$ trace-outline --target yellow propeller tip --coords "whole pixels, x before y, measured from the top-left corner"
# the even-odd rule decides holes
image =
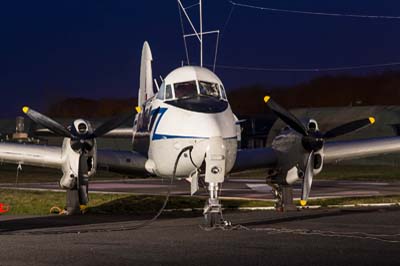
[[[22,110],[25,114],[29,111],[29,107],[25,106],[22,108]]]
[[[375,119],[374,117],[369,117],[369,120],[371,124],[374,124],[376,120]]]
[[[265,96],[264,98],[264,102],[267,103],[270,99],[272,97],[268,96]]]
[[[302,206],[306,206],[307,202],[306,200],[300,200],[301,207]]]
[[[141,112],[141,108],[142,107],[138,106],[135,108],[137,113],[140,113]]]

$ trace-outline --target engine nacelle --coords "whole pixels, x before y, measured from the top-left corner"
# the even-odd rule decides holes
[[[71,148],[71,139],[65,138],[63,142],[62,149],[62,169],[63,175],[60,181],[60,187],[64,189],[73,189],[76,185],[77,179],[79,175],[79,164],[80,154]],[[97,148],[95,140],[93,140],[93,148],[89,151],[84,154],[86,160],[87,166],[88,171],[82,174],[88,177],[92,176],[96,173],[97,163]]]
[[[290,169],[289,169],[286,175],[285,182],[290,185],[294,183],[301,178],[305,177],[304,176],[304,172],[297,167],[296,166]]]
[[[314,159],[313,172],[314,176],[318,174],[322,171],[323,167],[324,156],[323,151],[319,151],[314,154]]]

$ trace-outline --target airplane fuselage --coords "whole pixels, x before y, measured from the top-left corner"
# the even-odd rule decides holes
[[[215,137],[221,137],[226,151],[225,157],[226,163],[225,168],[226,174],[232,169],[236,159],[237,147],[237,133],[236,120],[227,100],[209,96],[200,95],[189,97],[184,97],[179,99],[161,100],[156,96],[148,99],[135,120],[134,128],[133,149],[148,157],[145,170],[158,176],[171,176],[179,153],[186,147],[193,146],[193,151],[184,153],[179,162],[176,173],[177,176],[189,176],[196,168],[200,168],[204,161],[209,145],[210,138]],[[197,71],[207,71],[209,70],[197,69]]]

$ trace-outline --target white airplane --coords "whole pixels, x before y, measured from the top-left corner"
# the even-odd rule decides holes
[[[240,122],[231,110],[223,84],[216,74],[203,67],[203,34],[219,34],[219,31],[202,32],[202,0],[199,0],[200,22],[200,31],[197,32],[181,1],[177,0],[181,10],[188,20],[195,34],[185,34],[184,37],[196,37],[200,43],[200,66],[187,66],[176,69],[166,76],[155,94],[153,87],[152,56],[149,45],[145,41],[142,53],[138,104],[132,129],[115,129],[134,115],[133,114],[115,118],[94,129],[88,120],[76,119],[67,129],[57,122],[27,107],[23,107],[23,112],[34,121],[53,133],[64,138],[63,145],[59,147],[23,144],[0,143],[0,161],[20,165],[29,165],[61,169],[63,174],[58,184],[67,191],[67,214],[77,213],[88,202],[89,180],[96,172],[98,168],[107,169],[112,172],[135,173],[145,173],[160,177],[168,177],[172,179],[178,177],[191,178],[191,194],[195,194],[199,187],[199,177],[204,178],[208,186],[209,196],[204,208],[204,213],[207,223],[211,226],[221,222],[222,207],[219,200],[221,185],[228,174],[237,171],[258,168],[269,168],[266,172],[267,181],[274,189],[278,208],[289,209],[293,201],[291,187],[297,180],[302,180],[301,205],[306,205],[310,193],[313,176],[321,172],[324,164],[341,160],[372,156],[400,151],[400,137],[392,137],[339,142],[325,142],[328,139],[360,129],[375,122],[372,117],[356,121],[340,126],[325,133],[320,132],[317,121],[310,119],[304,124],[289,112],[277,104],[268,95],[264,99],[265,103],[288,125],[274,140],[271,147],[251,150],[239,150],[237,144],[240,137]],[[96,138],[105,136],[132,137],[133,151],[97,150]]]
[[[39,145],[0,143],[0,162],[29,165],[61,169],[63,173],[59,183],[60,187],[67,190],[67,209],[69,213],[79,212],[81,205],[87,205],[89,179],[99,167],[115,172],[146,173],[160,177],[191,177],[191,193],[194,194],[198,188],[198,178],[203,175],[208,186],[209,196],[204,209],[204,214],[209,225],[214,225],[220,221],[221,209],[219,198],[221,186],[228,174],[237,171],[258,168],[268,168],[269,183],[274,187],[278,201],[281,205],[289,204],[292,198],[288,193],[290,186],[298,180],[302,180],[303,184],[301,203],[305,205],[310,193],[313,176],[321,172],[324,164],[341,160],[372,156],[400,151],[400,137],[393,137],[335,142],[328,142],[324,140],[362,128],[375,122],[373,118],[356,121],[336,128],[325,133],[319,131],[317,122],[311,118],[305,125],[267,96],[263,100],[288,125],[275,139],[271,147],[251,150],[238,150],[238,139],[240,135],[238,121],[230,107],[222,81],[211,71],[202,67],[186,66],[173,70],[163,81],[157,93],[153,93],[152,58],[150,48],[146,41],[143,48],[140,79],[139,104],[131,133],[133,137],[133,151],[109,151],[96,149],[96,138],[105,135],[128,119],[131,115],[114,119],[94,129],[87,120],[76,119],[69,128],[65,128],[55,121],[27,107],[22,109],[32,120],[64,138],[62,147],[55,147]]]

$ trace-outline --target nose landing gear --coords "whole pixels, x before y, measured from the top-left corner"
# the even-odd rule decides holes
[[[206,224],[209,227],[213,227],[230,224],[230,223],[224,220],[222,214],[222,206],[219,199],[218,193],[220,189],[219,185],[224,181],[225,175],[226,155],[226,151],[224,143],[222,137],[211,137],[209,143],[209,145],[207,150],[205,162],[206,162],[205,181],[208,185],[209,194],[209,198],[206,202],[203,213],[205,218]]]
[[[203,213],[205,218],[205,225],[208,227],[213,227],[215,226],[224,224],[224,222],[222,214],[222,206],[218,197],[218,184],[212,183],[210,183],[208,189],[209,189],[210,197],[206,202]]]

